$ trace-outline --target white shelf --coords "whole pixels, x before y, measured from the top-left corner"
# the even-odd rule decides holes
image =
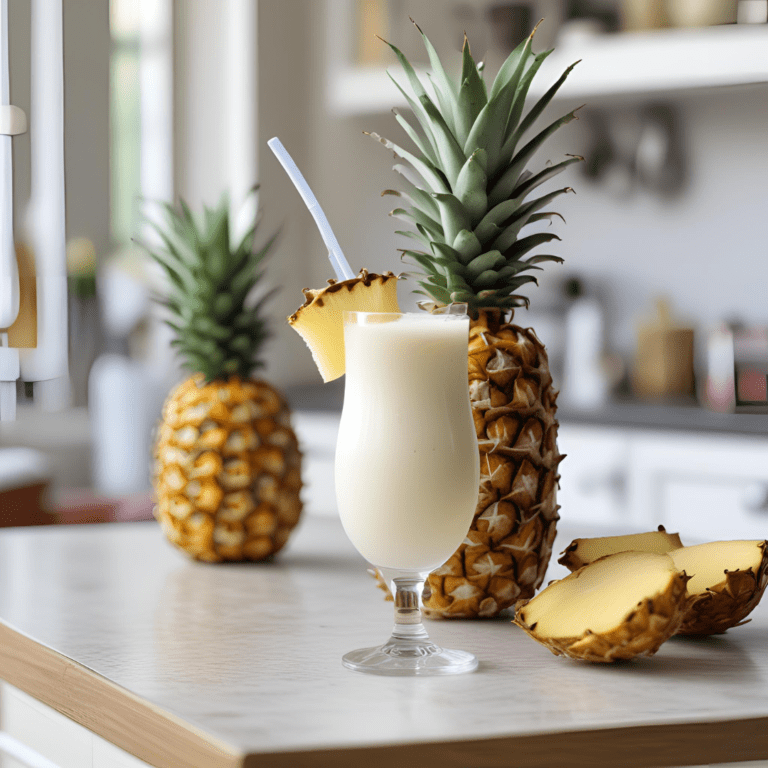
[[[538,75],[531,91],[532,98],[542,94],[571,63],[581,60],[557,95],[560,99],[582,100],[682,94],[723,87],[768,83],[768,25],[731,25],[698,29],[681,29],[597,36],[559,46],[547,60]],[[340,66],[330,73],[328,94],[330,111],[341,117],[385,112],[392,108],[406,106],[403,97],[391,82],[384,69]],[[394,76],[402,81],[398,64],[389,67]]]

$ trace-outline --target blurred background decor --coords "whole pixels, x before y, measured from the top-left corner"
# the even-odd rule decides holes
[[[752,457],[768,435],[760,399],[737,400],[735,365],[745,370],[742,395],[760,396],[761,352],[740,337],[767,329],[768,239],[765,232],[768,104],[768,0],[445,0],[260,0],[93,0],[63,4],[65,237],[60,247],[84,237],[94,246],[96,297],[89,297],[88,333],[69,331],[74,356],[80,335],[97,349],[85,393],[75,371],[88,368],[92,353],[69,357],[73,389],[46,397],[46,385],[16,385],[17,421],[0,421],[0,448],[31,448],[46,458],[49,509],[80,514],[86,502],[122,511],[123,500],[144,498],[143,515],[151,516],[150,460],[146,450],[165,395],[180,379],[162,309],[149,298],[162,284],[162,277],[130,239],[148,235],[140,218],[145,202],[185,199],[195,211],[230,189],[234,207],[259,178],[267,232],[283,226],[282,238],[263,280],[281,288],[270,311],[278,318],[290,315],[304,286],[322,285],[328,276],[326,253],[310,216],[266,146],[266,139],[279,134],[322,203],[354,270],[399,271],[398,240],[386,215],[391,203],[379,193],[390,184],[392,159],[364,137],[363,131],[398,132],[390,108],[401,98],[386,74],[396,59],[374,33],[394,42],[423,70],[427,64],[411,15],[440,50],[459,50],[465,28],[473,42],[473,52],[491,68],[543,17],[534,49],[556,46],[537,77],[541,94],[570,62],[582,58],[542,121],[585,103],[566,140],[555,137],[543,162],[568,152],[584,155],[589,176],[573,180],[579,192],[564,201],[563,266],[551,269],[530,292],[534,308],[515,313],[518,324],[535,327],[547,349],[561,400],[562,504],[599,518],[607,510],[696,506],[741,504],[734,472],[759,483],[765,480],[752,458],[733,465],[722,453]],[[342,388],[321,383],[300,338],[278,321],[264,351],[265,377],[283,390],[296,410],[299,438],[308,449],[305,470],[319,492],[306,494],[307,510],[333,514],[333,498],[326,482]],[[29,115],[30,132],[12,138],[14,224],[21,279],[31,278],[29,255],[40,252],[40,242],[28,236],[28,221],[50,177],[32,167],[35,109],[33,2],[8,0],[10,101]],[[639,399],[632,386],[639,326],[658,296],[667,296],[676,318],[693,333],[693,394],[676,396],[673,403]],[[670,449],[692,431],[713,444],[711,466],[728,467],[726,484],[703,495],[686,480],[663,486],[636,500],[638,456],[661,456],[660,439]],[[598,407],[567,406],[568,318],[577,301],[564,289],[572,277],[580,279],[584,298],[596,301],[602,332],[593,336],[596,388],[588,392]],[[635,450],[640,436],[637,425],[660,427],[652,451]],[[584,469],[592,495],[582,496],[580,459],[586,452],[598,463]],[[399,297],[402,308],[413,308],[409,285]]]

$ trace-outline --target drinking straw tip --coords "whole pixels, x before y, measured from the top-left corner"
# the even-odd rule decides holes
[[[328,249],[332,267],[339,280],[351,279],[354,275],[345,258],[338,242],[323,211],[305,179],[290,155],[277,137],[273,137],[267,143],[274,153],[302,198],[305,204],[315,220],[323,240]]]

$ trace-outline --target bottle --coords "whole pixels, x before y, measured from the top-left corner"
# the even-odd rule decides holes
[[[608,380],[603,362],[604,350],[604,313],[602,307],[596,298],[586,295],[581,280],[574,278],[566,282],[566,293],[574,299],[566,314],[565,323],[565,346],[563,380],[561,397],[564,404],[575,408],[587,410],[597,409],[606,403],[609,390]]]

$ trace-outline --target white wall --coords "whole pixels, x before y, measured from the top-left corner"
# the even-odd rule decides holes
[[[723,318],[739,317],[747,322],[768,325],[768,144],[765,139],[768,122],[768,85],[690,95],[673,102],[682,115],[689,175],[687,187],[678,198],[663,198],[641,189],[626,197],[616,196],[611,189],[591,184],[579,171],[570,169],[551,183],[574,186],[578,192],[556,201],[568,224],[556,223],[553,228],[563,239],[554,252],[566,258],[566,265],[548,265],[539,288],[529,288],[533,308],[549,305],[560,281],[575,272],[598,283],[607,297],[611,346],[627,355],[633,350],[636,321],[652,309],[655,296],[667,293],[681,316],[702,326]],[[399,142],[409,142],[390,112],[343,119],[329,114],[319,93],[314,94],[316,128],[311,137],[318,188],[352,268],[403,269],[396,249],[408,243],[393,233],[405,223],[387,217],[395,198],[380,198],[382,189],[399,185],[392,154],[362,132],[372,130]],[[584,120],[565,126],[535,160],[543,165],[550,157],[555,163],[564,153],[584,153],[587,140]],[[312,250],[316,283],[329,274],[320,254]],[[540,124],[569,110],[577,104],[562,103],[550,108]],[[400,284],[401,303],[409,307],[414,300],[411,283]],[[323,30],[324,14],[318,10],[316,27]],[[516,321],[525,323],[525,310],[518,310]],[[324,64],[330,55],[327,48],[317,65]],[[325,40],[325,46],[336,46],[337,40]],[[399,68],[393,57],[392,72]]]
[[[176,4],[174,10],[174,134],[175,142],[174,171],[176,192],[196,211],[204,204],[213,206],[227,188],[227,163],[226,128],[227,106],[226,102],[227,20],[221,4],[214,0],[190,0]]]
[[[263,351],[267,366],[260,374],[281,386],[318,377],[311,356],[298,335],[286,324],[286,318],[303,302],[302,288],[313,285],[307,273],[309,258],[306,242],[312,222],[302,202],[265,143],[270,137],[278,134],[312,184],[312,170],[307,151],[311,127],[307,104],[313,87],[311,52],[313,41],[311,25],[307,21],[311,4],[305,0],[262,0],[258,5],[258,47],[255,53],[256,87],[250,97],[258,102],[258,127],[251,138],[256,148],[257,172],[253,180],[261,184],[260,203],[263,213],[258,242],[263,243],[278,229],[282,233],[266,266],[266,288],[277,287],[279,292],[268,305],[273,335]],[[227,123],[229,91],[227,69],[229,60],[227,7],[232,4],[214,0],[185,0],[175,5],[175,164],[176,192],[196,208],[203,204],[214,204],[231,183],[233,158]]]
[[[683,122],[689,177],[685,190],[676,198],[664,198],[639,188],[625,197],[614,195],[609,187],[593,185],[576,170],[569,175],[567,183],[574,185],[578,194],[565,196],[560,208],[568,223],[557,228],[563,239],[557,250],[567,260],[559,274],[577,272],[606,287],[612,321],[610,338],[618,349],[628,351],[633,347],[635,322],[651,309],[654,296],[667,293],[681,315],[703,326],[724,318],[737,318],[750,323],[768,325],[768,145],[765,140],[768,123],[768,86],[756,86],[688,97],[677,102]],[[565,126],[551,145],[553,159],[563,152],[581,153],[585,148],[586,134],[582,121]],[[558,267],[549,268],[557,277]]]
[[[318,186],[316,158],[311,154],[314,126],[311,104],[320,88],[322,74],[317,67],[317,46],[322,44],[313,21],[316,3],[309,0],[260,0],[258,65],[259,117],[258,161],[264,216],[262,231],[265,236],[279,230],[280,236],[268,267],[269,281],[280,290],[270,304],[273,336],[266,346],[267,367],[263,376],[280,385],[321,381],[308,349],[297,333],[288,326],[286,319],[303,301],[302,287],[316,287],[311,275],[313,260],[323,246],[312,219],[292,184],[266,144],[271,137],[278,136],[301,169],[313,190]]]

